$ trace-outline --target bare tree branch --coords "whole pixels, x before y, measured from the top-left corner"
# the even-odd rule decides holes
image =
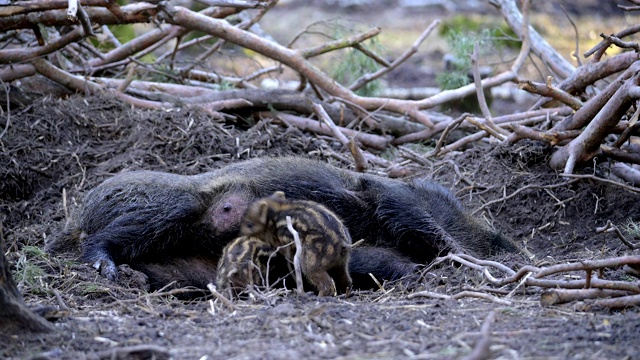
[[[532,49],[540,58],[544,60],[545,64],[550,67],[552,71],[562,78],[567,78],[575,71],[575,67],[565,59],[554,49],[529,25],[528,30]],[[523,38],[523,23],[526,24],[527,22],[523,20],[523,14],[518,10],[515,0],[491,0],[490,3],[499,8],[505,19],[513,31],[521,38]]]

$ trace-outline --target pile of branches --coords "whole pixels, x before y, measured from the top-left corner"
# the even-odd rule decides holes
[[[618,280],[610,280],[605,277],[605,269],[610,268],[624,267],[628,273],[637,275],[640,268],[640,255],[632,255],[596,260],[584,260],[541,267],[526,264],[516,271],[501,263],[494,261],[478,259],[466,254],[451,254],[437,259],[422,272],[424,277],[435,267],[447,262],[456,263],[480,272],[484,283],[476,288],[463,290],[453,295],[442,294],[430,291],[422,291],[410,294],[407,298],[425,297],[452,300],[471,297],[484,299],[508,306],[512,305],[511,296],[521,288],[528,291],[545,290],[539,293],[541,306],[549,306],[582,301],[581,308],[587,310],[596,307],[618,309],[631,307],[640,305],[640,283]],[[585,277],[569,274],[584,271]],[[495,272],[505,274],[505,277],[496,277]],[[507,285],[514,285],[511,289],[507,289]]]
[[[417,52],[418,46],[438,27],[439,19],[430,24],[411,47],[395,60],[389,61],[364,46],[363,41],[373,38],[381,31],[377,28],[310,48],[294,48],[295,38],[289,45],[282,45],[256,30],[263,15],[277,4],[277,0],[197,0],[209,6],[198,12],[164,1],[151,0],[120,6],[113,0],[19,0],[0,8],[0,65],[0,79],[5,83],[37,75],[44,76],[72,91],[88,93],[107,92],[137,107],[165,109],[180,106],[200,108],[220,120],[233,118],[232,113],[241,109],[273,118],[287,125],[335,137],[352,151],[357,169],[363,170],[369,162],[386,166],[384,160],[373,154],[390,146],[433,139],[437,146],[426,157],[442,155],[488,138],[498,139],[493,143],[514,143],[523,139],[539,140],[556,147],[549,165],[570,175],[580,166],[591,164],[594,158],[613,160],[612,172],[625,181],[640,185],[640,154],[628,139],[638,135],[638,109],[636,103],[640,93],[640,45],[621,40],[640,31],[640,25],[609,35],[602,34],[603,42],[583,55],[590,59],[576,68],[553,49],[529,24],[529,1],[501,0],[490,0],[523,43],[518,55],[506,71],[481,79],[478,52],[471,54],[474,83],[418,100],[359,96],[355,91],[399,66]],[[311,62],[310,58],[343,48],[354,48],[381,65],[380,70],[362,76],[349,85],[341,85]],[[272,60],[275,65],[241,75],[224,75],[222,71],[207,71],[196,67],[226,44],[231,43]],[[516,83],[522,89],[538,95],[540,100],[527,111],[493,118],[484,96],[484,91],[505,83]],[[431,111],[439,105],[476,94],[482,114],[467,114],[454,118]],[[263,89],[256,85],[266,76],[273,76],[286,67],[300,76],[299,86],[296,90]],[[110,31],[107,25],[153,23],[153,29],[122,45]],[[538,57],[553,75],[542,84],[521,77],[521,67],[530,56]],[[139,69],[157,71],[161,64],[173,69],[167,82],[134,81]],[[188,66],[178,66],[174,60],[195,44],[201,46],[211,39],[216,40]],[[145,55],[159,51],[168,44],[173,44],[171,50],[157,56],[154,63],[141,61]],[[95,37],[112,44],[112,50],[100,50],[88,40]],[[613,45],[625,49],[620,54],[603,59],[606,50]],[[464,131],[463,137],[451,142],[447,138],[454,129]],[[214,85],[231,84],[234,89],[222,91]],[[190,39],[189,33],[205,34]],[[638,7],[624,7],[631,12]],[[8,116],[5,132],[11,121]]]

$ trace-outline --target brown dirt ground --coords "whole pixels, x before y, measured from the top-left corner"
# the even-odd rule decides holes
[[[184,301],[171,296],[146,292],[133,270],[117,284],[102,279],[94,269],[71,258],[51,257],[41,252],[45,239],[65,225],[62,189],[66,189],[68,212],[76,209],[86,191],[116,172],[126,169],[152,169],[187,174],[199,173],[250,156],[305,154],[345,166],[330,155],[341,151],[333,140],[302,133],[264,120],[238,127],[214,123],[203,113],[188,111],[163,112],[132,109],[106,97],[72,97],[66,100],[41,99],[26,107],[12,111],[10,128],[2,139],[0,199],[8,255],[27,303],[55,319],[56,333],[38,336],[0,334],[0,358],[174,358],[178,359],[387,358],[450,359],[467,355],[477,340],[481,323],[492,309],[497,313],[492,327],[492,357],[507,359],[638,358],[639,308],[616,311],[595,308],[583,309],[584,302],[543,308],[539,303],[539,288],[515,291],[510,307],[471,297],[456,301],[406,297],[412,292],[400,284],[387,284],[377,292],[357,292],[348,298],[299,297],[276,289],[235,303],[234,311],[211,299]],[[494,259],[517,268],[528,263],[547,265],[580,259],[597,259],[630,253],[614,235],[597,235],[594,229],[609,220],[617,224],[640,219],[638,196],[603,182],[579,181],[559,188],[526,190],[477,214],[536,254],[535,261],[514,255]],[[471,210],[528,184],[543,185],[565,182],[545,165],[551,150],[536,143],[520,143],[515,146],[476,148],[422,165],[412,164],[417,176],[432,177],[452,188]],[[447,265],[434,269],[415,287],[447,294],[486,286],[478,272]],[[608,270],[606,277],[636,282],[618,270]]]

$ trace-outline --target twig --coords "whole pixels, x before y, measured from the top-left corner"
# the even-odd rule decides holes
[[[614,36],[608,35],[601,33],[600,36],[608,41],[613,44],[621,48],[630,48],[636,51],[636,52],[640,52],[640,44],[639,44],[635,42],[626,42]]]
[[[490,330],[491,326],[495,319],[496,313],[493,309],[487,316],[483,322],[481,327],[480,334],[480,338],[477,342],[476,345],[471,353],[463,358],[463,360],[481,360],[490,358],[491,354],[490,346],[491,344],[491,334]]]
[[[522,81],[518,84],[518,88],[529,92],[551,98],[559,101],[569,106],[575,110],[579,110],[583,105],[583,103],[574,97],[567,93],[561,89],[553,86],[551,82],[551,77],[548,77],[546,84],[542,84],[534,82],[530,80]]]
[[[65,230],[67,229],[70,224],[71,220],[69,210],[68,211],[67,197],[66,188],[63,188],[62,191],[63,209],[65,216]]]
[[[302,244],[297,231],[293,227],[292,220],[290,216],[286,216],[287,228],[293,236],[296,249],[293,261],[295,274],[297,293],[300,295],[304,295],[304,290],[302,276],[301,266],[302,248]]]
[[[358,43],[353,45],[353,48],[357,49],[359,51],[372,59],[381,65],[385,67],[390,67],[391,65],[388,61],[381,56],[370,50],[364,47],[362,44]]]
[[[303,49],[297,50],[306,58],[310,58],[336,50],[355,46],[368,39],[378,35],[382,30],[379,28],[373,28],[363,33],[352,36],[348,38],[335,40],[330,42],[325,43],[313,48]]]
[[[591,49],[584,53],[584,57],[586,58],[590,56],[596,52],[598,52],[598,56],[595,57],[595,60],[598,61],[604,52],[611,44],[607,39],[601,42],[597,45]],[[611,35],[617,38],[621,38],[627,36],[640,32],[640,25],[636,25]]]
[[[127,75],[123,82],[118,86],[117,91],[120,92],[124,93],[134,78],[136,67],[135,63],[131,63],[127,66],[128,72],[127,70]]]
[[[291,126],[293,126],[303,131],[311,131],[326,135],[332,135],[333,131],[326,127],[321,126],[317,121],[281,112],[274,113],[276,114],[266,113],[262,114],[267,117],[275,116],[278,119]],[[387,148],[390,139],[379,135],[371,134],[342,127],[337,127],[341,132],[350,137],[354,138],[363,145],[374,149],[383,150]]]
[[[472,118],[468,117],[465,119],[484,130],[501,141],[505,139],[506,135],[509,135],[507,131],[496,126],[493,121],[491,113],[488,107],[481,82],[481,77],[479,67],[479,62],[478,55],[479,57],[478,42],[475,42],[473,52],[471,56],[471,61],[473,73],[474,83],[475,84],[477,97],[480,108],[485,119],[484,124],[474,123]]]
[[[455,142],[441,148],[439,155],[442,155],[463,147],[468,144],[481,139],[487,136],[489,134],[484,130],[482,130],[470,135],[464,137],[460,139]]]
[[[167,348],[150,344],[143,344],[141,345],[136,345],[112,348],[96,352],[93,355],[98,359],[112,359],[139,358],[155,359],[170,358],[170,353]]]
[[[95,36],[91,23],[90,19],[88,15],[80,3],[77,4],[78,8],[78,15],[77,17],[81,24],[85,36]],[[74,0],[69,0],[72,1],[76,1]]]
[[[550,68],[554,73],[558,74],[561,78],[565,78],[575,71],[575,67],[565,59],[529,25],[528,19],[529,7],[529,1],[523,1],[521,6],[522,12],[519,11],[515,1],[511,0],[494,0],[489,3],[498,7],[506,21],[515,33],[519,35],[523,42],[523,48],[527,48],[526,54],[520,57],[523,64],[528,54],[528,49],[532,49]]]
[[[368,273],[368,274],[377,286],[380,291],[386,292],[386,291],[383,286],[379,281],[372,273]]]
[[[560,116],[566,116],[571,114],[572,110],[567,107],[561,108],[553,108],[541,110],[532,110],[524,112],[501,116],[494,118],[494,123],[502,125],[506,125],[510,123],[522,121],[532,121],[535,123],[542,121],[552,114]],[[392,141],[392,144],[396,145],[428,139],[430,138],[451,126],[450,131],[459,125],[462,127],[462,124],[452,124],[455,123],[460,122],[467,116],[471,116],[471,114],[464,114],[457,118],[439,122],[432,128],[422,130],[398,137]],[[540,117],[544,115],[544,119]]]
[[[578,66],[582,65],[581,59],[579,57],[579,33],[577,27],[573,21],[563,5],[560,6],[563,12],[572,26],[574,30],[575,46],[575,50],[573,54],[572,54],[575,59],[576,59]]]
[[[491,125],[492,121],[488,119],[483,124],[472,117],[466,117],[465,120],[490,135],[496,138],[501,141],[505,139],[504,135],[498,132],[497,128],[494,123],[492,127]]]
[[[61,309],[68,311],[70,311],[70,309],[62,298],[59,291],[55,289],[52,289],[56,298]]]
[[[358,147],[353,138],[350,140],[344,135],[329,116],[321,105],[314,103],[312,106],[316,114],[331,130],[333,134],[343,146],[347,147],[350,151],[354,159],[356,171],[360,172],[364,172],[367,167],[362,150]]]
[[[614,185],[619,186],[623,188],[636,193],[640,193],[640,188],[631,186],[612,180],[603,178],[593,175],[570,174],[560,174],[560,176],[577,179],[588,179],[603,182]]]
[[[68,17],[72,20],[75,20],[77,16],[78,8],[79,7],[78,0],[68,0],[68,4],[67,17]]]
[[[585,260],[571,263],[555,265],[543,268],[527,265],[523,266],[516,272],[501,264],[477,259],[469,255],[463,254],[449,254],[449,255],[435,259],[431,266],[422,271],[427,272],[435,266],[448,260],[457,262],[463,265],[482,272],[487,281],[496,286],[503,286],[516,282],[528,275],[524,282],[525,285],[552,288],[578,289],[585,288],[589,285],[593,288],[629,291],[635,293],[640,293],[640,284],[631,282],[606,280],[595,278],[588,280],[568,280],[570,281],[542,279],[543,277],[567,271],[588,271],[599,270],[606,267],[621,267],[626,265],[635,266],[640,265],[640,255],[633,255],[597,260]],[[489,267],[493,267],[507,273],[507,278],[496,278],[490,274]]]
[[[183,76],[193,70],[196,65],[202,62],[209,57],[215,52],[219,50],[227,41],[223,39],[219,39],[215,44],[208,49],[203,53],[198,56],[192,64],[185,68],[180,70]],[[259,13],[248,21],[244,21],[237,25],[238,28],[243,29],[248,29],[252,26],[256,24],[271,8],[277,4],[277,1],[272,1],[267,4],[263,3],[262,9],[258,12]]]
[[[606,233],[615,232],[619,239],[628,247],[633,250],[636,249],[640,248],[640,245],[636,245],[627,240],[625,236],[622,233],[617,226],[616,226],[609,220],[606,221],[608,222],[604,225],[606,226],[596,228],[596,232],[601,233]]]
[[[560,187],[564,187],[578,180],[574,180],[572,181],[568,181],[563,183],[550,185],[537,185],[531,184],[520,188],[508,195],[503,196],[502,198],[496,199],[489,201],[478,208],[471,213],[473,215],[481,211],[485,208],[494,204],[498,203],[503,202],[514,197],[519,193],[526,190],[533,189],[547,189]]]
[[[638,107],[628,122],[627,126],[616,140],[612,145],[613,148],[619,148],[629,139],[632,134],[637,132],[640,128],[640,122],[638,122],[640,115],[640,107]]]
[[[508,306],[512,305],[512,301],[505,300],[489,294],[476,291],[462,291],[453,295],[449,295],[441,294],[429,291],[421,291],[419,292],[412,293],[407,296],[408,299],[412,299],[418,297],[426,297],[444,300],[458,300],[464,298],[471,297],[478,298],[494,302],[499,304]]]
[[[419,46],[439,24],[441,20],[436,19],[428,26],[410,48],[388,66],[379,70],[372,74],[367,74],[358,79],[347,88],[350,90],[355,91],[361,88],[370,82],[393,70],[417,52]]]
[[[210,283],[206,285],[208,286],[207,287],[212,294],[213,295],[218,299],[228,308],[233,312],[234,310],[235,312],[235,308],[232,302],[224,296],[224,295],[217,291],[216,286],[211,283]]]
[[[102,32],[111,43],[114,47],[119,47],[123,45],[120,42],[111,31],[107,25],[103,25],[102,24],[101,29]]]

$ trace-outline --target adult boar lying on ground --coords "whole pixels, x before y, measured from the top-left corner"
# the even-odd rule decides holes
[[[216,278],[216,267],[224,246],[237,237],[242,219],[249,205],[255,200],[282,190],[288,199],[299,199],[319,202],[338,215],[347,227],[354,241],[364,238],[364,246],[353,248],[349,269],[355,288],[370,287],[370,273],[380,280],[394,280],[414,273],[417,264],[424,264],[450,251],[463,252],[482,257],[504,250],[511,251],[516,249],[509,241],[465,213],[461,205],[447,189],[433,182],[425,180],[407,182],[341,169],[322,162],[296,157],[258,158],[236,163],[201,175],[187,176],[148,171],[125,172],[108,179],[85,195],[83,206],[68,229],[46,246],[53,253],[79,243],[83,260],[90,262],[111,280],[117,278],[117,265],[126,264],[147,274],[153,289],[172,281],[204,288]]]

